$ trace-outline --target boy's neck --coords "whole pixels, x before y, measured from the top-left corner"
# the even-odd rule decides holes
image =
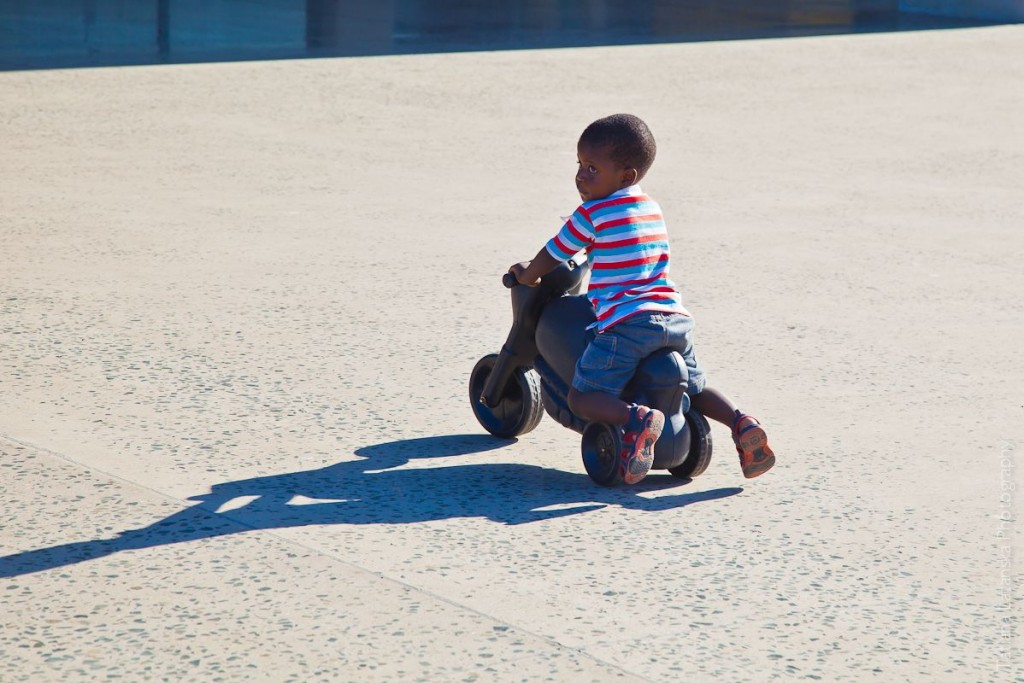
[[[623,186],[603,198],[605,199],[621,193],[632,188],[637,188],[639,191],[639,187],[638,183],[634,183],[627,185]]]

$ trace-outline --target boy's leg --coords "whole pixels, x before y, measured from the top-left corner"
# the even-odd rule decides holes
[[[765,430],[755,418],[741,411],[727,395],[711,387],[706,387],[698,394],[691,397],[691,405],[708,418],[730,426],[737,449],[743,474],[747,478],[757,477],[771,469],[775,463],[775,457],[767,441]]]
[[[696,360],[693,342],[694,321],[688,316],[674,316],[669,319],[669,329],[671,344],[683,357],[687,367],[689,384],[688,390],[692,407],[708,418],[729,426],[739,454],[740,463],[745,477],[751,478],[767,472],[775,463],[774,455],[768,445],[765,432],[756,419],[742,412],[728,396],[714,388],[707,387],[704,372]]]
[[[711,387],[705,387],[700,393],[691,396],[691,406],[706,417],[731,427],[733,423],[738,408],[727,395]]]
[[[665,418],[660,411],[645,406],[629,405],[619,398],[641,359],[647,355],[661,343],[661,330],[649,320],[649,316],[638,316],[617,324],[610,330],[596,335],[579,360],[568,398],[570,407],[575,414],[586,420],[622,427],[621,473],[624,481],[629,485],[638,482],[649,472],[654,460],[654,447],[663,429]]]
[[[623,449],[621,455],[621,474],[625,484],[634,484],[642,480],[649,472],[654,462],[654,447],[664,427],[664,416],[660,411],[644,406],[627,404],[615,396],[597,391],[583,392],[571,387],[569,394],[569,405],[575,414],[589,421],[610,424],[622,428]]]
[[[629,418],[630,406],[616,396],[598,391],[580,391],[575,388],[570,388],[568,399],[569,406],[573,413],[587,421],[594,422],[600,422],[618,426],[624,425]]]

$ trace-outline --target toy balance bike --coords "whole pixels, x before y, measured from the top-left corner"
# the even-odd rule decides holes
[[[622,483],[621,459],[622,429],[604,423],[587,423],[570,410],[567,397],[577,362],[595,332],[586,329],[596,318],[590,302],[579,293],[589,268],[581,253],[545,276],[537,287],[520,286],[513,275],[506,273],[502,283],[510,289],[514,322],[500,353],[483,356],[472,370],[469,383],[470,400],[475,417],[489,433],[508,440],[535,429],[545,411],[558,423],[582,434],[581,447],[584,467],[593,481],[606,487]],[[677,478],[690,479],[703,473],[711,461],[712,443],[708,420],[690,407],[687,368],[681,354],[668,348],[657,351],[643,360],[622,395],[623,400],[656,408],[665,414],[665,427],[655,446],[653,469],[666,469]]]

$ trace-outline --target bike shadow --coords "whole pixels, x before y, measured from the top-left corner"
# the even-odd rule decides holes
[[[143,528],[125,530],[113,538],[81,541],[0,557],[0,577],[11,577],[69,565],[125,551],[193,541],[248,531],[319,525],[405,524],[457,518],[479,517],[507,525],[523,524],[589,512],[614,505],[629,509],[656,512],[736,495],[744,489],[736,487],[653,497],[638,495],[646,492],[683,486],[689,482],[656,472],[635,487],[599,488],[584,474],[519,463],[444,463],[444,459],[502,448],[512,442],[485,435],[447,435],[391,442],[357,448],[355,458],[317,469],[264,476],[216,484],[208,492],[188,498],[196,504]]]

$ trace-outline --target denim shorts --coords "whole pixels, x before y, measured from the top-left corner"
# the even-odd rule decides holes
[[[703,371],[697,363],[692,343],[694,326],[694,318],[681,314],[641,313],[630,317],[601,333],[596,334],[577,363],[572,386],[580,392],[598,391],[619,397],[632,377],[640,361],[658,349],[670,347],[681,354],[687,367],[689,376],[687,393],[692,396],[699,394],[704,388],[706,380]]]

